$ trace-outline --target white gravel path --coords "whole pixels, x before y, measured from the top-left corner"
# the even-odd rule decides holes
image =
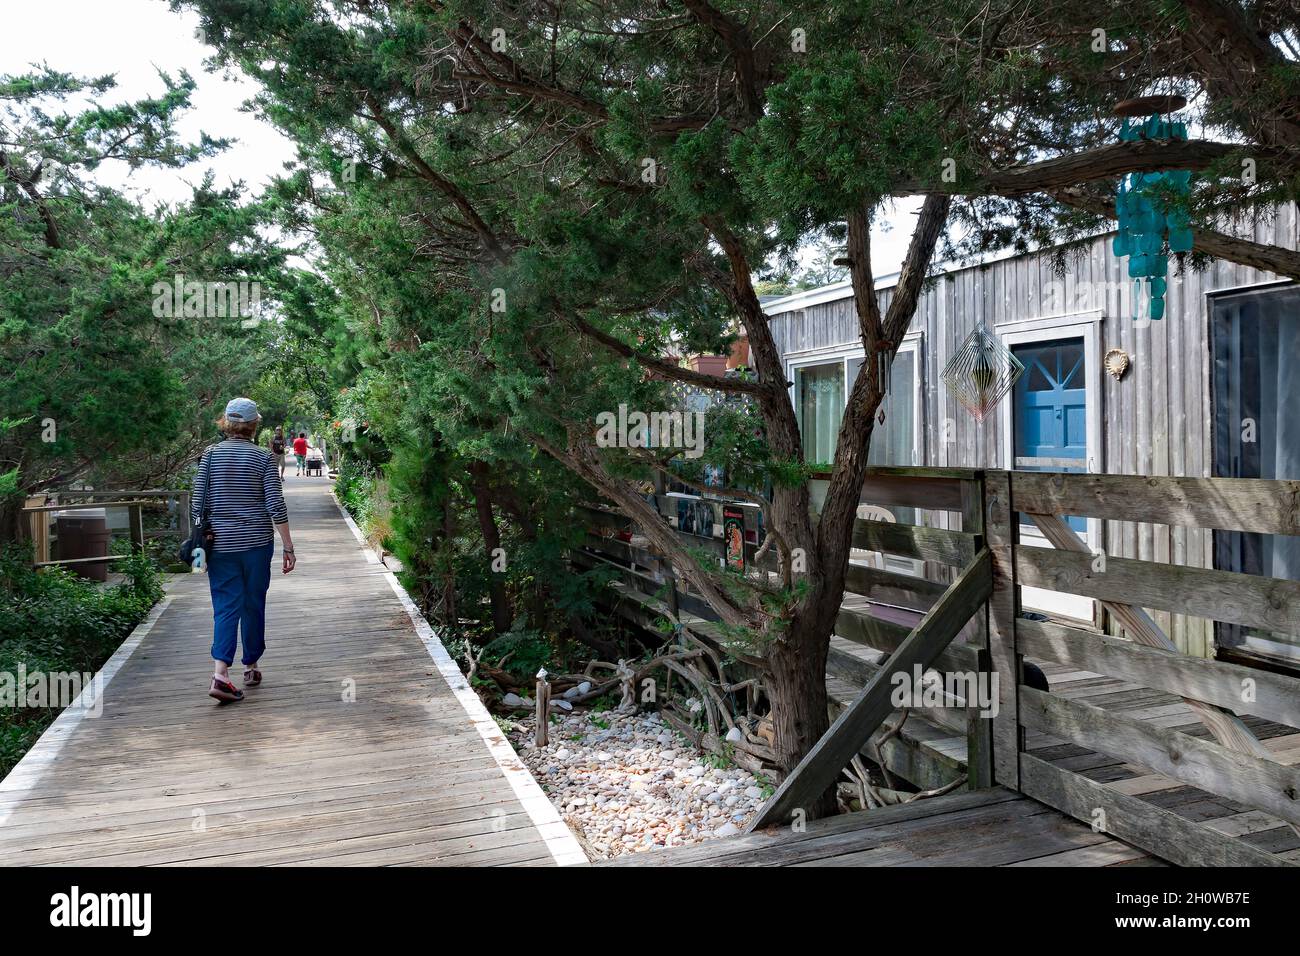
[[[770,791],[750,773],[738,767],[715,768],[715,758],[700,751],[666,725],[656,714],[626,715],[609,711],[601,713],[574,712],[551,724],[549,745],[541,749],[533,745],[533,718],[520,721],[528,730],[512,734],[512,743],[572,830],[585,842],[591,854],[605,858],[658,847],[683,845],[740,832]]]

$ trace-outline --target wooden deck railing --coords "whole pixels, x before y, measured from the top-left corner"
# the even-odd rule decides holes
[[[1175,863],[1281,863],[1273,853],[1026,751],[1026,732],[1038,733],[1132,764],[1300,829],[1300,771],[1258,740],[1243,716],[1300,728],[1300,680],[1291,675],[1181,654],[1147,611],[1163,610],[1300,635],[1300,582],[1093,553],[1064,522],[1065,515],[1270,534],[1300,534],[1300,482],[908,468],[873,470],[864,486],[862,501],[960,513],[960,530],[859,519],[854,526],[854,547],[918,559],[955,569],[953,584],[853,564],[847,577],[849,593],[906,595],[925,616],[913,629],[847,605],[837,619],[836,635],[888,655],[878,666],[845,660],[861,676],[862,691],[758,815],[756,827],[780,822],[831,783],[888,715],[890,677],[917,664],[944,672],[991,673],[997,678],[998,713],[990,720],[967,708],[969,787],[997,781]],[[1024,659],[1105,676],[1183,699],[1187,722],[1203,723],[1210,739],[1090,703],[1034,689],[1023,683]],[[1020,615],[1021,585],[1090,597],[1100,602],[1125,636]],[[708,606],[684,589],[662,568],[622,574],[643,595],[656,589],[684,610],[708,618]],[[587,559],[631,566],[637,557],[631,546],[596,537]],[[1036,523],[1055,548],[1018,546],[1021,519]],[[722,556],[722,541],[684,536]],[[640,557],[650,568],[658,558],[642,550]]]
[[[916,662],[936,677],[945,672],[976,674],[989,669],[982,607],[988,567],[981,530],[983,520],[980,475],[974,471],[873,469],[864,485],[862,503],[953,513],[945,523],[962,525],[959,530],[859,518],[855,521],[853,546],[863,551],[920,561],[958,577],[969,571],[960,587],[855,563],[848,569],[845,604],[837,620],[836,635],[886,656],[883,665],[831,647],[828,669],[861,688],[837,715],[845,734],[832,753],[846,746],[842,741],[862,736],[853,750],[856,754],[894,708],[886,705],[894,672],[910,674]],[[630,529],[629,520],[614,510],[590,506],[588,544],[574,559],[583,566],[612,568],[622,587],[641,605],[653,594],[667,607],[710,622],[715,616],[707,604],[675,578],[657,554],[611,536]],[[952,698],[950,707],[926,710],[925,717],[952,734],[966,737],[966,758],[961,769],[970,787],[984,787],[992,783],[992,722],[982,718],[975,703]],[[913,627],[872,614],[868,598],[909,609],[922,619]],[[721,538],[678,532],[684,543],[712,554],[721,562],[726,552]],[[813,777],[836,776],[844,764],[832,767],[833,758],[820,760],[812,771]],[[659,496],[660,510],[670,520],[679,497]],[[750,541],[745,548],[746,568],[754,571],[758,545]],[[775,555],[767,554],[756,569],[776,572]],[[695,624],[690,627],[708,638],[712,629]],[[967,606],[963,615],[953,623],[954,608]],[[861,703],[871,686],[870,704]],[[964,640],[954,640],[965,628]]]
[[[1300,634],[1300,582],[1230,572],[1091,554],[1061,519],[1068,515],[1269,534],[1300,534],[1300,482],[1011,472],[988,475],[1009,495],[1010,510],[1029,516],[1056,546],[1055,550],[1014,548],[994,574],[1008,594],[1019,583],[1093,597],[1109,611],[1128,639],[1018,616],[1007,601],[993,614],[995,663],[1032,657],[1178,695],[1214,739],[1207,739],[1098,706],[1016,685],[1013,708],[995,720],[995,746],[1015,743],[1016,764],[999,761],[997,780],[1085,821],[1104,820],[1107,831],[1175,863],[1276,864],[1277,856],[1023,751],[1023,730],[1036,731],[1145,768],[1218,797],[1270,815],[1300,831],[1300,769],[1277,760],[1238,715],[1252,715],[1300,729],[1300,679],[1285,674],[1181,655],[1145,609],[1176,611],[1225,622]]]
[[[27,535],[34,544],[34,567],[73,566],[109,563],[122,559],[126,555],[113,554],[97,557],[51,560],[49,550],[49,515],[57,513],[116,508],[127,509],[129,541],[133,552],[145,549],[147,537],[175,538],[178,543],[190,534],[189,490],[156,489],[140,491],[99,491],[65,490],[57,492],[58,503],[47,503],[49,496],[41,496],[24,507],[21,513],[27,517]],[[144,509],[174,508],[176,527],[169,529],[145,529]]]

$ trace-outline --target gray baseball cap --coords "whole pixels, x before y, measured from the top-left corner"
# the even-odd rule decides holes
[[[255,403],[250,398],[238,397],[231,400],[225,408],[225,418],[232,422],[252,422],[260,419],[260,414]]]

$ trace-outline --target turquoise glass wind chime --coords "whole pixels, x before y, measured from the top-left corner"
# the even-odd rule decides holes
[[[1118,259],[1128,257],[1128,277],[1133,280],[1133,318],[1159,320],[1164,317],[1170,254],[1191,252],[1193,239],[1185,201],[1190,192],[1191,170],[1167,170],[1128,173],[1120,181],[1116,198],[1117,235],[1111,248]],[[1147,96],[1117,104],[1114,112],[1124,118],[1119,137],[1122,142],[1187,140],[1186,123],[1172,120],[1169,115],[1187,104],[1181,96]]]

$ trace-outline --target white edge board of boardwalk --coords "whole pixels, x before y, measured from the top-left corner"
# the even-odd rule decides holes
[[[410,618],[417,634],[442,676],[465,711],[546,844],[557,864],[561,866],[585,864],[589,862],[580,845],[542,789],[523,763],[443,645],[434,630],[394,574],[385,567],[382,573]],[[383,566],[354,521],[335,496],[330,494],[369,563]]]
[[[102,705],[109,683],[135,652],[172,601],[173,595],[165,594],[104,664],[88,686],[83,688],[76,700],[67,706],[0,783],[0,797],[6,804],[0,806],[0,826],[4,825],[21,799],[20,795],[34,790],[45,769],[56,761],[64,745],[93,708]]]

